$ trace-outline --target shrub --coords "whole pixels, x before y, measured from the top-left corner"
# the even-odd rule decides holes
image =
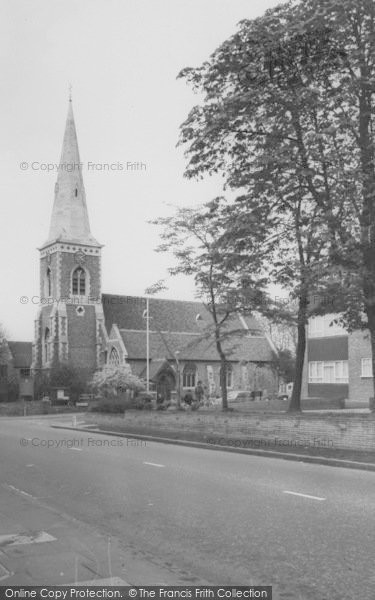
[[[7,390],[6,401],[10,402],[14,402],[18,400],[19,396],[19,385],[16,379],[8,379],[7,386]]]
[[[142,397],[140,397],[135,399],[134,404],[134,408],[138,409],[139,410],[152,410],[152,404],[151,399]]]
[[[97,371],[94,375],[91,381],[90,386],[93,391],[109,398],[112,398],[128,390],[133,391],[139,391],[144,389],[144,382],[139,378],[131,373],[130,365],[126,365],[117,367],[107,366],[100,371]]]
[[[91,410],[95,412],[112,413],[122,413],[126,410],[132,409],[143,410],[152,410],[152,397],[142,394],[135,398],[131,399],[124,395],[113,396],[100,399],[96,404],[92,406]]]
[[[92,406],[90,410],[94,412],[113,413],[123,413],[127,409],[134,408],[134,402],[120,397],[114,397],[112,398],[104,398],[100,399],[97,403]]]
[[[68,389],[71,400],[76,401],[79,399],[79,395],[86,390],[87,382],[91,374],[87,369],[78,368],[68,363],[53,367],[48,371],[37,372],[35,379],[34,395],[36,399],[40,399],[45,395],[50,395],[52,390],[58,388]]]

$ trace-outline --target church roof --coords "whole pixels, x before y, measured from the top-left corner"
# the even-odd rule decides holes
[[[12,356],[14,362],[14,366],[20,368],[27,368],[31,366],[32,362],[32,342],[28,342],[8,341],[8,346]]]
[[[177,332],[150,332],[150,358],[154,360],[163,357],[174,360],[178,350],[178,360],[205,361],[219,361],[220,359],[213,339],[202,339],[202,335]],[[255,337],[246,334],[233,337],[223,344],[224,349],[231,349],[226,358],[231,361],[269,362],[275,359],[267,339],[263,337]],[[120,333],[127,351],[129,359],[146,359],[146,331],[134,331],[121,329]]]
[[[91,234],[82,174],[82,165],[79,153],[77,136],[71,100],[70,99],[60,161],[58,168],[57,181],[55,185],[55,195],[48,240],[45,245],[58,241],[71,242],[100,246]]]
[[[149,298],[150,330],[198,333],[206,326],[212,323],[211,315],[203,303],[194,301],[187,301],[153,298]],[[102,300],[106,326],[108,333],[114,323],[121,329],[146,330],[146,322],[143,316],[143,312],[146,308],[146,298],[142,297],[102,294]],[[259,323],[252,317],[245,317],[249,329],[261,331]],[[238,320],[238,327],[243,327]]]
[[[149,298],[150,326],[150,357],[155,358],[173,358],[177,349],[181,360],[218,360],[218,354],[211,335],[209,339],[204,339],[204,332],[212,323],[212,317],[202,302],[172,300]],[[103,294],[102,299],[106,328],[109,333],[113,324],[117,325],[130,359],[144,359],[146,355],[146,320],[143,315],[146,305],[146,298],[126,296]],[[233,351],[228,358],[235,361],[242,360],[264,362],[274,360],[274,354],[270,344],[262,332],[259,324],[254,317],[246,317],[245,322],[236,316],[231,321],[230,326],[231,330],[241,331],[241,335],[233,336],[224,345],[227,349],[233,347]]]

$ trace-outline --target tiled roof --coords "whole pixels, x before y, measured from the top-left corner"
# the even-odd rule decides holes
[[[171,300],[149,298],[150,326],[151,330],[198,333],[205,327],[212,323],[212,317],[202,302]],[[114,323],[121,329],[134,330],[146,330],[146,321],[143,317],[143,313],[146,307],[146,298],[126,296],[102,294],[102,300],[106,326],[108,333]],[[254,318],[246,317],[246,321],[250,329],[260,329],[259,325]],[[237,323],[236,328],[243,328],[240,321],[236,319]],[[199,314],[200,318],[196,319]]]
[[[213,340],[202,339],[202,335],[176,332],[163,333],[155,332],[150,332],[150,359],[159,359],[163,357],[174,360],[176,351],[180,351],[177,357],[181,360],[202,360],[216,361],[220,360]],[[272,350],[267,340],[261,337],[249,337],[247,333],[246,336],[239,336],[223,345],[234,347],[232,352],[228,354],[227,359],[233,361],[239,361],[243,360],[265,362],[273,360]],[[123,330],[120,331],[129,359],[146,359],[146,331]]]
[[[173,360],[175,351],[179,351],[178,357],[182,360],[207,360],[214,361],[219,360],[218,354],[212,336],[208,339],[204,339],[204,332],[212,323],[212,317],[202,302],[169,300],[150,298],[149,302],[150,324],[150,356],[154,359],[168,358]],[[106,326],[108,334],[113,324],[117,325],[119,329],[130,359],[146,359],[146,320],[143,316],[146,306],[146,298],[127,296],[119,296],[104,294],[102,298]],[[245,333],[231,338],[223,346],[227,349],[234,347],[233,352],[228,353],[228,359],[235,361],[243,360],[264,362],[273,360],[274,356],[270,345],[266,338],[260,333],[261,329],[259,323],[252,317],[246,317],[246,326],[254,335],[247,333],[242,320],[235,316],[231,320],[229,329]],[[253,332],[258,332],[256,338]]]
[[[24,342],[8,341],[8,346],[12,355],[14,362],[14,366],[20,368],[27,368],[31,366],[32,360],[32,342]]]

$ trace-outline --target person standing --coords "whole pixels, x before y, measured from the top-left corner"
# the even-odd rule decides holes
[[[198,404],[201,404],[203,400],[204,394],[204,389],[201,381],[199,380],[195,388],[195,399]]]

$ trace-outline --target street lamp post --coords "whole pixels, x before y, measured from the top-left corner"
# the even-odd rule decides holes
[[[143,318],[147,319],[146,320],[146,390],[148,394],[149,392],[149,356],[150,352],[149,345],[149,322],[150,318],[149,311],[149,299],[147,296],[146,301],[146,309],[143,313]]]
[[[180,375],[180,365],[178,357],[180,353],[179,349],[178,351],[175,351],[175,356],[177,371],[177,408],[181,408],[181,394]]]
[[[147,380],[146,389],[148,394],[149,392],[149,340],[149,298],[147,298],[146,305],[146,312],[147,310],[146,317],[146,358],[147,362],[146,367],[146,376]]]

